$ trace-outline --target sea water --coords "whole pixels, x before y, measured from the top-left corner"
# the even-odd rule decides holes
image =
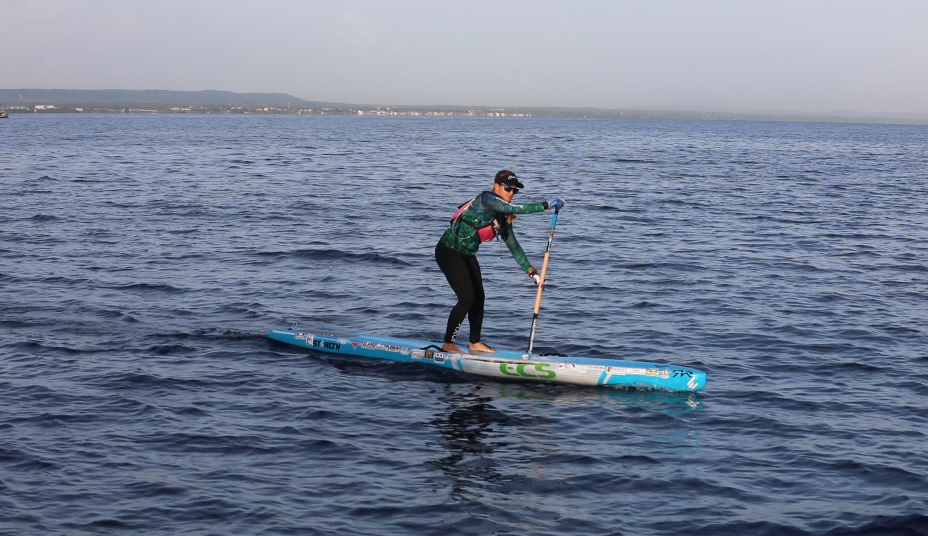
[[[0,124],[0,534],[182,534],[437,535],[690,534],[928,534],[928,127],[813,123],[298,116],[16,115]],[[680,394],[497,381],[413,365],[339,358],[267,341],[267,330],[292,326],[439,340],[455,298],[433,260],[433,249],[456,207],[488,187],[499,169],[513,169],[526,186],[515,201],[562,199],[536,339],[537,349],[579,356],[666,362],[705,370],[710,377],[704,391]],[[479,251],[488,298],[483,340],[494,347],[526,347],[536,290],[500,242]],[[552,218],[548,213],[518,216],[515,233],[532,262],[540,267]]]

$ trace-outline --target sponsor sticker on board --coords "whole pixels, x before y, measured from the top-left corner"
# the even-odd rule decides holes
[[[314,335],[310,333],[306,333],[300,332],[294,337],[298,340],[306,341],[305,342],[307,346],[314,346]]]

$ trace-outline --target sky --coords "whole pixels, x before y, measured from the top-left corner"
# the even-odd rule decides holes
[[[307,100],[356,104],[630,108],[669,110],[760,112],[797,112],[928,113],[928,0],[442,0],[0,0],[0,88],[212,90],[287,93]]]

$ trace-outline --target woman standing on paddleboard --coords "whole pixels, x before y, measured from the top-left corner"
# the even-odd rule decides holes
[[[563,206],[563,200],[555,199],[551,202],[512,204],[513,197],[523,186],[512,171],[502,170],[496,175],[492,191],[485,191],[463,206],[453,215],[450,227],[445,231],[435,249],[436,262],[446,277],[458,299],[449,316],[442,349],[449,352],[462,353],[455,343],[456,335],[466,315],[469,319],[470,331],[470,351],[495,352],[480,340],[485,298],[480,268],[475,255],[481,243],[498,236],[504,240],[513,257],[522,269],[539,284],[540,277],[532,266],[515,237],[512,226],[516,214],[529,214]]]

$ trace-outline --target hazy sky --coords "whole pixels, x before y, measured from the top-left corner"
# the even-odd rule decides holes
[[[243,92],[284,92],[309,100],[367,104],[425,104],[594,107],[761,111],[765,110],[895,112],[928,112],[928,0],[644,0],[638,1],[452,0],[0,0],[0,88],[225,90]]]

